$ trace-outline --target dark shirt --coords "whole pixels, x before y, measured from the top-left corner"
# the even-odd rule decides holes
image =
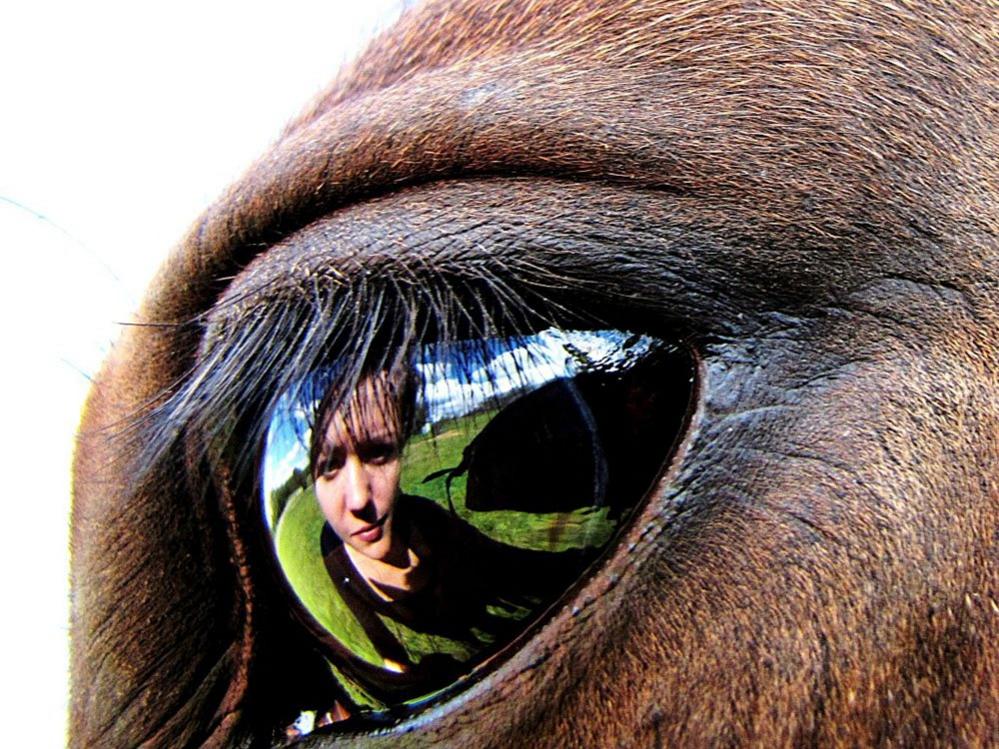
[[[427,581],[414,593],[401,593],[390,602],[378,595],[354,568],[340,539],[327,524],[320,539],[326,568],[337,592],[361,626],[372,647],[385,661],[381,668],[365,667],[365,682],[374,684],[376,697],[391,702],[414,698],[442,688],[511,640],[531,616],[540,613],[580,572],[593,553],[580,551],[550,552],[533,551],[498,543],[428,499],[403,494],[397,501],[394,520],[395,532],[408,533],[416,527],[429,553],[420,562],[430,566]]]

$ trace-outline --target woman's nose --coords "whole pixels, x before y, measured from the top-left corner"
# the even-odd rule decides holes
[[[366,507],[370,498],[370,482],[364,465],[357,455],[347,456],[343,470],[345,482],[345,505],[349,511],[358,512]]]

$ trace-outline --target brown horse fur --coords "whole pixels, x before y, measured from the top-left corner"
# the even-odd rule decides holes
[[[81,747],[265,746],[297,710],[323,697],[308,640],[289,621],[259,536],[252,465],[260,445],[260,423],[278,391],[326,355],[389,358],[405,346],[487,330],[524,332],[552,323],[665,332],[689,342],[700,368],[697,412],[671,468],[612,554],[513,655],[455,696],[375,733],[315,734],[307,746],[983,746],[996,741],[999,700],[996,538],[999,495],[999,7],[994,0],[433,0],[409,11],[371,46],[196,225],[164,265],[139,314],[106,363],[88,402],[77,457],[74,507],[71,743]]]

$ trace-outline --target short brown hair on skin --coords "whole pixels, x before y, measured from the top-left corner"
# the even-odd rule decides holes
[[[996,103],[999,78],[999,4],[993,0],[501,0],[426,0],[378,37],[193,226],[164,266],[94,382],[76,451],[72,529],[72,746],[259,746],[319,693],[302,675],[312,652],[288,621],[274,579],[273,552],[262,543],[256,474],[206,454],[204,434],[252,457],[264,438],[239,430],[329,357],[383,361],[402,347],[591,321],[638,332],[673,331],[697,355],[698,408],[675,460],[609,554],[536,632],[456,699],[444,697],[416,718],[307,740],[311,747],[515,746],[543,749],[607,746],[984,746],[994,743],[999,705],[999,640],[996,635],[999,519],[999,157]],[[152,405],[159,410],[117,441],[107,438]]]

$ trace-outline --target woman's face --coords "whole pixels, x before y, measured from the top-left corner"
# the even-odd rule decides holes
[[[332,528],[343,542],[361,554],[372,559],[387,561],[404,550],[402,543],[393,533],[393,512],[399,492],[401,439],[395,407],[387,403],[377,380],[368,379],[360,383],[348,407],[334,412],[327,425],[319,455],[315,491],[321,510]]]

